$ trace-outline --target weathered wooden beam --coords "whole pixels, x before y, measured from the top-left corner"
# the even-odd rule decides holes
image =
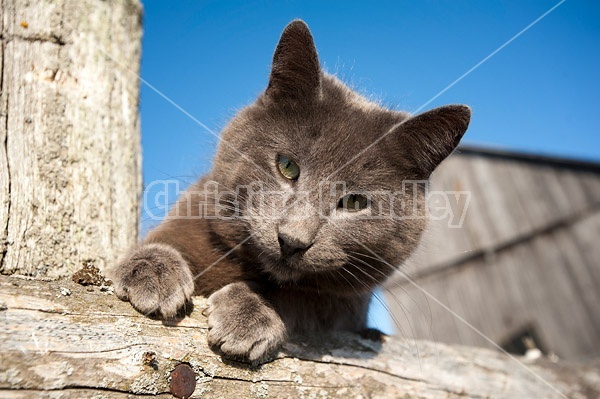
[[[50,397],[75,398],[124,398],[134,394],[171,397],[169,383],[171,371],[180,363],[188,363],[196,373],[197,383],[193,397],[212,398],[267,398],[400,398],[527,398],[596,397],[600,391],[600,370],[590,367],[569,367],[548,362],[528,363],[523,357],[515,360],[503,354],[489,350],[391,338],[382,344],[351,335],[344,335],[288,344],[274,361],[255,368],[222,359],[208,348],[206,342],[207,324],[202,312],[205,302],[204,298],[194,298],[194,308],[190,315],[176,324],[152,320],[137,313],[126,303],[119,301],[108,289],[95,286],[81,286],[69,280],[37,281],[0,275],[0,398]]]

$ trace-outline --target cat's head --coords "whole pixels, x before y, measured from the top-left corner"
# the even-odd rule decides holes
[[[274,54],[268,87],[255,103],[240,111],[224,129],[211,176],[223,194],[219,199],[224,213],[230,216],[234,207],[240,212],[233,220],[214,222],[216,233],[232,246],[247,239],[239,248],[277,281],[311,282],[324,289],[368,290],[381,282],[413,251],[426,224],[424,184],[434,169],[454,150],[467,128],[470,118],[470,108],[460,105],[442,107],[414,116],[387,109],[367,100],[351,90],[334,77],[322,72],[310,31],[303,21],[294,21],[285,28]]]

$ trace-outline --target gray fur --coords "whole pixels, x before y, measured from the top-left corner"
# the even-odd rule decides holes
[[[114,271],[117,293],[141,311],[157,311],[162,317],[173,317],[189,297],[188,284],[195,275],[195,293],[209,296],[209,344],[226,356],[257,362],[267,359],[286,338],[298,334],[312,334],[338,330],[361,331],[366,328],[366,313],[372,290],[384,281],[413,251],[426,224],[423,184],[408,189],[402,185],[407,180],[427,179],[435,167],[452,152],[468,127],[470,108],[460,105],[442,107],[411,118],[407,113],[386,109],[361,97],[332,76],[321,71],[313,41],[307,26],[301,21],[294,21],[286,27],[275,52],[269,86],[255,103],[240,111],[224,129],[212,171],[180,198],[167,220],[150,233],[145,243]],[[365,211],[353,213],[337,208],[341,193],[335,189],[318,190],[320,183],[329,188],[333,181],[344,181],[349,193],[393,191],[395,198],[373,193],[371,211],[390,209],[399,217],[416,208],[417,218],[365,218]],[[247,190],[237,199],[225,193],[235,187],[255,185],[260,182],[259,193],[284,192],[286,197],[266,195],[257,207]],[[281,154],[297,161],[301,171],[297,181],[286,180],[278,171],[276,161]],[[199,217],[201,208],[222,216],[234,216],[233,204],[242,217],[224,218]],[[205,192],[201,187],[212,181],[216,191]],[[341,167],[377,140],[374,145],[346,166]],[[297,249],[279,246],[282,241]]]

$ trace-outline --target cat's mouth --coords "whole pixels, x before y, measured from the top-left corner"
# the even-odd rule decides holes
[[[261,263],[264,267],[265,271],[281,282],[297,281],[303,277],[330,271],[339,268],[343,267],[344,263],[341,259],[318,259],[310,254],[306,253],[304,254],[284,255],[280,253],[278,254],[267,255],[263,253],[261,257]]]

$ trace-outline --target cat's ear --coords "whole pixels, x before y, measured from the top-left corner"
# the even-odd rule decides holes
[[[320,91],[320,67],[317,52],[308,26],[302,20],[295,20],[286,26],[281,36],[273,57],[272,68],[266,94],[270,98],[276,101],[284,99],[311,100],[316,97]]]
[[[427,179],[436,167],[456,148],[467,129],[470,121],[471,111],[469,107],[464,105],[448,105],[431,110],[410,118],[397,127],[397,131],[391,134],[396,142],[396,146],[402,154],[403,161],[408,162],[408,166],[417,178]]]

